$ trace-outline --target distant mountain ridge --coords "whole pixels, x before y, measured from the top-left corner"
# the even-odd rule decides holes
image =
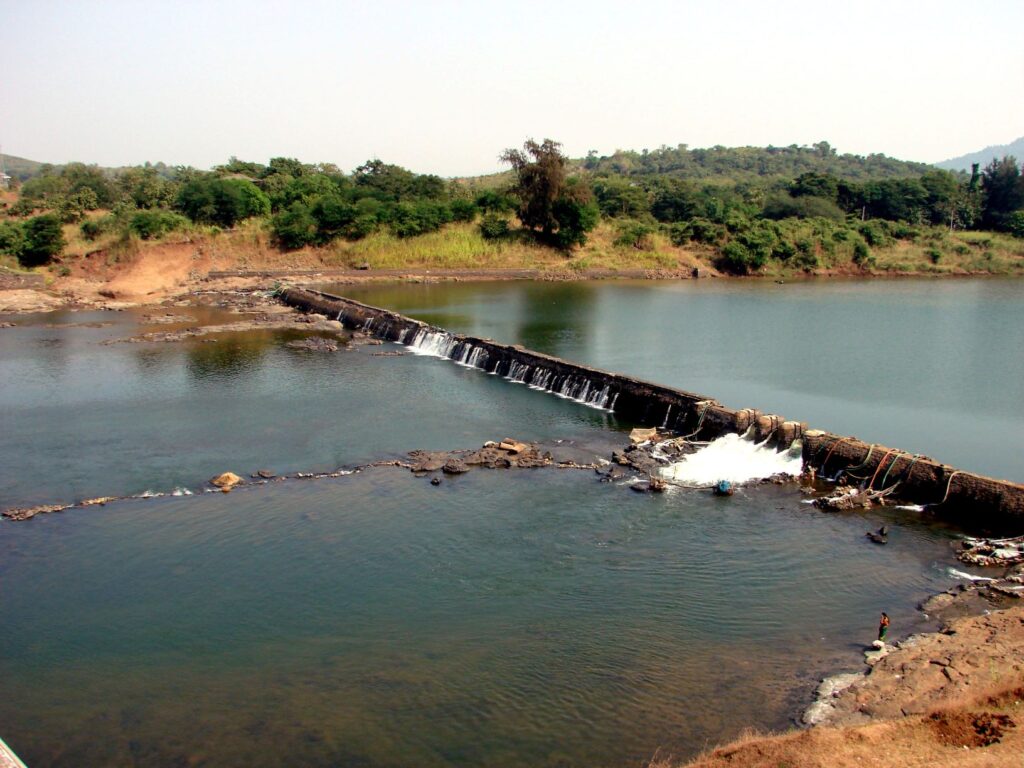
[[[18,179],[25,180],[37,174],[43,163],[11,155],[5,153],[2,157],[2,163],[4,171],[11,176]]]
[[[994,159],[1000,159],[1005,156],[1012,155],[1019,161],[1024,161],[1024,136],[1008,144],[989,146],[982,150],[935,163],[935,166],[943,169],[955,171],[959,170],[970,171],[972,164],[978,163],[982,169]]]

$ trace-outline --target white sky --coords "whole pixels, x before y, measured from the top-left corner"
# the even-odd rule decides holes
[[[210,0],[122,1],[0,0],[0,144],[6,153],[54,163],[78,160],[112,166],[157,161],[207,168],[232,156],[264,162],[273,155],[335,163],[347,172],[370,157],[445,176],[499,171],[499,152],[530,137],[558,139],[572,156],[684,143],[692,147],[808,144],[825,139],[841,152],[883,153],[904,159],[936,161],[1024,136],[1024,0],[1009,0],[684,2],[557,2],[460,2]]]

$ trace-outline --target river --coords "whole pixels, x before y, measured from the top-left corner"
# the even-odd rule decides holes
[[[424,449],[470,448],[509,435],[587,460],[624,444],[629,425],[608,414],[434,358],[374,356],[375,346],[321,356],[288,348],[293,331],[255,332],[170,344],[107,343],[150,328],[142,312],[27,315],[0,332],[0,488],[4,506],[183,488],[197,495],[126,501],[0,524],[0,733],[30,766],[232,765],[619,766],[638,763],[659,751],[685,757],[750,725],[781,729],[799,713],[820,675],[856,667],[881,609],[892,615],[896,638],[928,625],[914,607],[927,594],[951,586],[955,532],[891,507],[854,514],[821,514],[792,486],[749,486],[727,500],[683,489],[647,496],[580,470],[476,470],[434,486],[402,469],[381,467],[333,479],[289,481],[213,494],[200,493],[205,479],[224,470],[320,471]],[[968,400],[1001,417],[990,438],[1007,450],[1020,446],[1019,409],[1002,408],[1020,387],[1020,359],[1004,352],[1020,339],[1020,284],[991,281],[790,285],[618,283],[393,286],[346,293],[452,328],[526,346],[715,396],[730,405],[753,405],[952,461],[939,447],[957,443],[934,423],[901,433],[867,397],[880,386],[955,424],[970,424]],[[944,347],[949,369],[940,387],[936,372],[886,384],[888,372],[907,371],[906,350],[919,348],[928,362]],[[874,337],[874,365],[833,366],[866,348],[880,305],[889,308],[888,341]],[[1012,459],[960,449],[966,467],[1020,478]],[[961,334],[919,327],[921,318],[956,317]],[[974,398],[959,390],[968,359],[979,363]],[[863,533],[884,523],[891,527],[889,546],[872,546]],[[216,311],[176,309],[209,323],[223,319]],[[986,351],[962,327],[972,315]],[[873,417],[851,428],[848,407]],[[812,340],[840,339],[818,350]]]

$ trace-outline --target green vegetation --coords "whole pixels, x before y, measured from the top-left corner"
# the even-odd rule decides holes
[[[531,139],[525,142],[523,150],[508,149],[501,156],[502,161],[511,165],[516,175],[516,181],[510,192],[519,201],[518,210],[519,219],[526,227],[540,236],[542,240],[566,249],[586,243],[586,233],[596,226],[599,216],[599,210],[594,202],[590,186],[577,177],[569,178],[566,170],[567,162],[560,150],[560,144],[548,139],[539,144]]]
[[[62,251],[66,243],[64,238],[60,219],[55,214],[45,214],[28,219],[23,222],[0,221],[0,252],[14,256],[23,267],[32,267],[45,264]]]
[[[710,264],[729,274],[756,274],[827,270],[1021,272],[1024,268],[1024,176],[1015,158],[994,159],[985,168],[959,174],[881,156],[840,155],[824,141],[810,147],[689,149],[684,146],[572,160],[563,155],[559,144],[547,138],[501,154],[512,171],[478,179],[446,180],[373,159],[347,174],[331,164],[308,164],[292,158],[272,158],[266,165],[234,158],[210,171],[153,165],[112,170],[76,163],[32,169],[0,216],[0,251],[27,266],[47,263],[71,241],[73,252],[112,248],[130,252],[138,241],[235,231],[257,233],[261,249],[270,237],[279,249],[317,248],[330,261],[402,266],[399,262],[468,266],[563,265],[569,268],[677,269]],[[427,244],[442,251],[428,255]]]

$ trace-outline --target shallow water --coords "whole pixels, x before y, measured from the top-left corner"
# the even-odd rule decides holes
[[[288,349],[282,343],[298,336],[295,331],[266,331],[219,335],[214,343],[196,339],[177,343],[103,344],[148,330],[167,330],[176,326],[142,327],[139,313],[85,312],[15,318],[20,326],[0,330],[0,408],[4,433],[0,443],[0,508],[200,486],[211,476],[229,470],[245,476],[263,467],[277,472],[322,471],[376,459],[401,457],[413,449],[447,450],[479,447],[484,441],[513,436],[521,440],[570,439],[605,447],[623,440],[605,429],[618,423],[613,416],[509,386],[505,382],[434,359],[372,356],[379,346],[327,354]],[[99,322],[113,323],[99,328],[82,326]]]
[[[434,486],[401,470],[377,470],[336,480],[300,481],[192,498],[126,502],[4,526],[0,538],[0,681],[0,717],[6,739],[34,766],[207,765],[211,766],[634,765],[659,749],[683,756],[752,724],[781,728],[803,703],[818,676],[839,667],[856,668],[862,646],[872,639],[877,610],[888,609],[901,635],[916,626],[915,602],[949,582],[949,534],[887,512],[858,516],[823,515],[802,504],[794,490],[761,485],[721,501],[693,491],[646,496],[598,482],[591,472],[551,470],[476,471]],[[862,532],[886,520],[894,526],[887,549],[870,545]]]
[[[338,286],[327,289],[459,332],[495,339],[712,397],[733,408],[751,407],[808,422],[811,426],[926,455],[968,470],[1024,483],[1024,280],[976,279],[828,280],[779,284],[757,281],[619,281],[568,283],[509,282],[484,284],[446,283],[410,285]]]

